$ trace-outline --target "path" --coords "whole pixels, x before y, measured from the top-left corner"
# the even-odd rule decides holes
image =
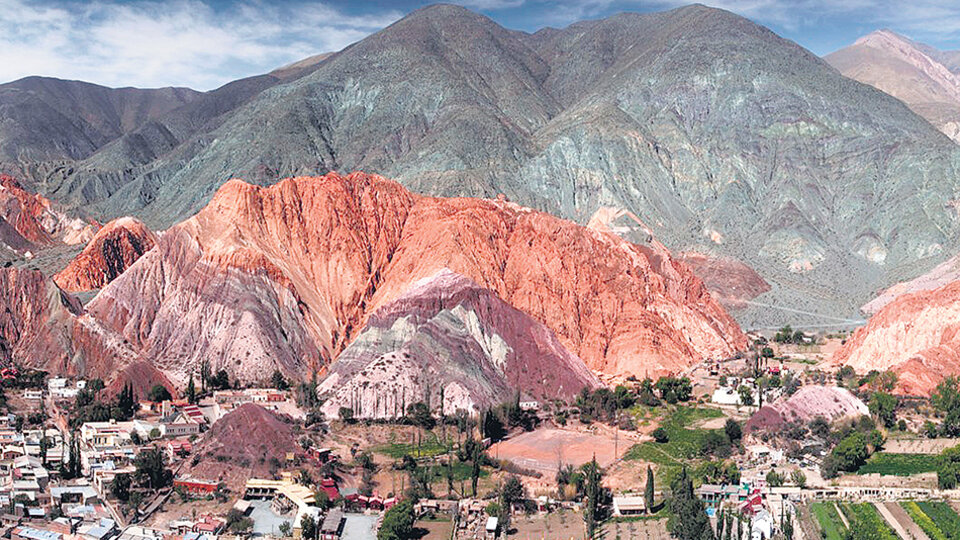
[[[797,530],[802,532],[803,537],[807,539],[812,540],[821,538],[819,526],[815,523],[815,519],[811,512],[808,504],[798,504],[798,519],[796,520],[798,524]]]
[[[846,529],[850,529],[850,525],[844,513],[840,507],[839,506],[837,502],[833,503],[838,514]]]
[[[917,540],[930,540],[920,527],[916,524],[899,504],[894,502],[874,504],[887,522],[891,525],[901,538]]]

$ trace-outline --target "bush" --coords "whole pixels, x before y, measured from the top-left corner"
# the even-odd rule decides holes
[[[669,437],[668,433],[666,429],[662,427],[658,427],[651,433],[657,443],[664,443],[669,442]]]

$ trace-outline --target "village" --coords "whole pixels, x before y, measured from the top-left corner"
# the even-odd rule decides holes
[[[683,373],[657,379],[606,381],[611,387],[582,392],[573,403],[547,403],[521,397],[475,416],[438,417],[424,404],[393,423],[355,419],[344,409],[336,420],[321,417],[314,382],[290,386],[278,372],[260,387],[237,388],[224,373],[203,376],[199,388],[192,379],[185,395],[176,397],[163,385],[155,385],[135,400],[132,385],[106,390],[100,380],[76,380],[8,369],[3,372],[6,413],[0,417],[0,521],[12,540],[210,540],[243,537],[310,539],[413,538],[583,538],[600,534],[620,538],[682,538],[678,523],[701,523],[719,538],[840,540],[853,519],[871,519],[878,532],[906,538],[930,538],[923,512],[956,522],[960,492],[944,479],[941,464],[957,440],[930,436],[930,404],[902,400],[889,410],[877,405],[889,384],[887,376],[821,369],[821,350],[830,346],[830,338],[805,337],[793,343],[772,344],[757,335],[757,353],[727,360],[704,362]],[[852,463],[840,462],[852,441],[865,440]],[[679,514],[685,492],[690,516]]]

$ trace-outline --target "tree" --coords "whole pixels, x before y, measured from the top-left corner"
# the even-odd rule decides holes
[[[830,455],[835,459],[837,468],[844,471],[851,472],[855,471],[864,464],[869,455],[868,451],[866,438],[860,432],[855,432],[841,440],[839,444],[834,448]]]
[[[728,418],[724,426],[725,433],[731,444],[737,444],[742,438],[742,430],[740,424],[732,418]]]
[[[661,426],[655,429],[652,433],[652,435],[657,443],[664,443],[669,442],[669,435],[666,429]]]
[[[683,466],[680,473],[671,484],[672,496],[669,502],[669,509],[670,515],[668,519],[667,527],[672,536],[680,540],[714,540],[714,534],[705,511],[704,503],[695,495],[692,480]]]
[[[160,402],[167,401],[173,399],[168,389],[164,386],[160,384],[155,384],[150,390],[148,394],[148,400],[155,402]]]
[[[275,370],[271,377],[271,384],[275,389],[283,391],[289,389],[289,384],[286,380],[283,375],[279,370]]]
[[[783,485],[784,481],[783,475],[779,474],[774,470],[772,470],[767,473],[766,477],[766,481],[769,486],[774,487],[780,487]]]
[[[301,538],[304,540],[316,540],[319,532],[317,524],[313,517],[309,514],[304,514],[301,520]]]
[[[937,387],[935,391],[931,396],[930,401],[934,408],[941,412],[944,416],[939,428],[939,436],[952,438],[960,436],[960,378],[952,376],[943,380]]]
[[[208,384],[210,384],[211,374],[211,369],[210,364],[208,360],[203,360],[201,363],[201,367],[200,372],[202,393],[206,393]]]
[[[172,472],[166,469],[165,456],[162,451],[156,448],[153,448],[142,451],[134,460],[134,465],[136,469],[135,474],[138,484],[156,490],[166,487],[172,483]]]
[[[509,475],[499,490],[499,501],[500,510],[499,521],[504,530],[509,530],[509,525],[511,513],[514,503],[521,502],[526,499],[524,487],[516,475]]]
[[[746,385],[741,385],[738,390],[740,403],[746,406],[752,406],[754,403],[754,398],[752,389]]]
[[[601,507],[602,488],[601,484],[602,478],[602,473],[595,457],[582,467],[584,479],[584,487],[585,497],[583,514],[588,538],[594,538],[599,524],[602,518]]]
[[[249,531],[253,528],[253,520],[245,515],[237,509],[231,509],[226,516],[226,527],[232,532],[236,534],[245,533]]]
[[[896,423],[896,408],[899,400],[896,397],[884,392],[876,392],[870,397],[869,409],[871,413],[888,429],[893,427]]]
[[[481,470],[481,466],[484,454],[482,445],[471,437],[465,444],[466,456],[471,462],[471,492],[473,496],[477,496],[478,482]]]
[[[210,386],[217,390],[226,390],[230,388],[230,384],[229,375],[224,369],[220,369],[216,374],[210,381]]]
[[[654,478],[651,466],[648,464],[646,482],[644,496],[645,505],[647,513],[652,513],[654,505]]]
[[[112,495],[117,499],[124,502],[128,501],[130,494],[131,480],[129,474],[123,473],[116,475],[110,484],[110,490]]]
[[[804,488],[806,487],[806,481],[807,481],[805,473],[802,470],[798,469],[791,472],[791,480],[797,487]]]
[[[340,419],[344,422],[351,425],[354,421],[354,412],[352,408],[348,407],[340,407],[338,411],[338,415]]]
[[[794,531],[791,514],[787,514],[785,511],[786,504],[781,504],[781,527],[784,534],[785,540],[792,540]]]
[[[292,536],[292,528],[289,521],[283,521],[279,526],[279,531],[283,537],[288,537]]]
[[[117,397],[117,403],[116,407],[121,411],[122,415],[126,418],[132,417],[136,410],[137,406],[136,399],[135,401],[132,385],[126,384],[121,390]]]
[[[938,482],[940,489],[955,489],[960,483],[960,446],[956,446],[944,450],[939,457],[938,462]]]
[[[187,389],[186,395],[188,403],[193,404],[197,404],[197,396],[195,384],[194,379],[192,373],[191,373],[188,384]]]
[[[413,527],[415,519],[414,514],[413,502],[408,499],[404,499],[386,512],[377,535],[377,540],[406,540],[413,537],[414,528]]]
[[[506,430],[502,421],[496,413],[491,409],[487,409],[481,416],[481,430],[483,437],[489,438],[493,441],[498,441],[503,439],[506,435]]]

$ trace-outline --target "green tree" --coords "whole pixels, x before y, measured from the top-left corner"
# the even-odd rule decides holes
[[[656,428],[652,433],[652,435],[657,443],[664,443],[669,442],[669,435],[666,429],[661,426]]]
[[[354,421],[354,412],[352,408],[348,407],[340,407],[338,410],[338,415],[340,419],[344,422],[351,425]]]
[[[600,522],[602,518],[602,510],[601,506],[602,496],[602,472],[594,456],[593,459],[582,467],[584,480],[584,489],[585,497],[583,514],[588,538],[594,538]]]
[[[162,451],[156,448],[153,448],[143,451],[134,458],[135,473],[135,477],[139,485],[155,490],[166,487],[172,483],[172,472],[167,469],[165,456]]]
[[[863,434],[855,432],[842,439],[840,443],[832,450],[831,455],[835,460],[837,468],[844,471],[851,472],[855,471],[864,464],[869,455],[867,445],[867,441]]]
[[[960,482],[960,445],[954,447],[945,449],[938,458],[938,484],[941,489],[956,489]]]
[[[784,481],[783,475],[780,474],[774,470],[772,470],[767,473],[766,477],[766,481],[769,486],[774,487],[780,487],[783,485]]]
[[[752,406],[754,403],[754,398],[752,389],[746,385],[741,385],[738,390],[739,396],[739,400],[742,405],[748,406]]]
[[[511,513],[514,503],[522,502],[526,498],[524,488],[518,477],[514,475],[509,475],[501,487],[498,500],[500,507],[499,523],[504,530],[509,530],[509,526]]]
[[[944,416],[939,428],[939,436],[952,438],[960,436],[960,378],[952,376],[943,380],[937,387],[930,400],[933,407],[943,414]]]
[[[413,538],[414,530],[413,526],[415,521],[413,503],[410,499],[404,499],[386,512],[377,535],[377,540],[405,540]]]
[[[791,480],[797,487],[804,488],[806,487],[806,481],[807,481],[805,473],[802,470],[798,469],[791,472]]]
[[[654,505],[654,478],[652,469],[650,465],[648,465],[646,482],[644,496],[645,505],[647,513],[652,513]]]
[[[197,394],[194,379],[192,373],[191,373],[188,384],[187,389],[186,395],[188,403],[193,404],[197,404]]]
[[[271,377],[271,383],[274,388],[281,391],[289,389],[289,384],[286,380],[283,375],[279,370],[275,370]]]
[[[317,540],[319,530],[316,522],[310,514],[304,514],[301,520],[301,536],[302,540]]]
[[[168,389],[164,386],[160,384],[155,384],[150,390],[148,394],[148,400],[155,402],[160,402],[167,401],[173,399]]]
[[[888,429],[893,427],[896,423],[896,408],[899,400],[896,397],[884,392],[874,392],[870,399],[869,408],[871,413]]]
[[[705,511],[704,503],[695,495],[692,480],[684,467],[671,484],[672,496],[668,506],[670,514],[668,520],[667,527],[673,537],[679,540],[713,540],[714,535]]]
[[[129,501],[131,483],[130,474],[122,473],[116,475],[110,483],[110,490],[112,495],[117,499],[124,502]]]
[[[742,438],[742,430],[740,424],[732,418],[728,418],[724,426],[725,433],[731,444],[737,444]]]

